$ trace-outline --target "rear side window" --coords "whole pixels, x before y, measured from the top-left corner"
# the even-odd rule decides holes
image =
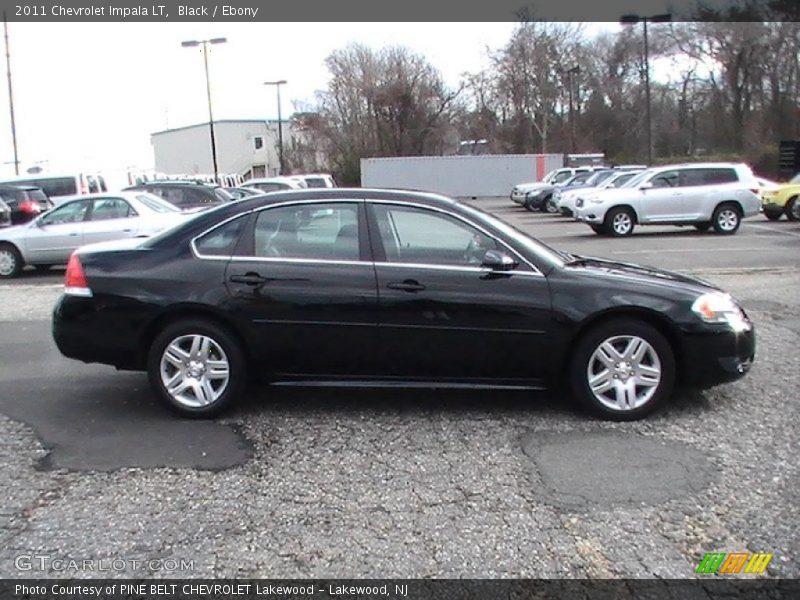
[[[731,168],[700,168],[696,169],[686,169],[681,172],[681,186],[691,186],[720,184],[738,182],[738,177],[735,170]]]
[[[360,257],[359,247],[358,206],[352,203],[321,203],[317,204],[293,205],[263,210],[258,214],[255,226],[254,239],[255,255],[259,257],[275,258],[327,259],[358,261]]]
[[[195,241],[195,248],[198,254],[206,256],[231,256],[242,233],[247,217],[246,215],[228,222],[205,234]]]

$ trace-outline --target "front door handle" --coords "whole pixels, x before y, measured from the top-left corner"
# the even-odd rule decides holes
[[[251,286],[257,286],[265,284],[268,280],[264,277],[254,272],[250,272],[243,275],[233,275],[229,277],[229,281],[236,283],[240,283],[245,284]]]
[[[387,284],[387,288],[396,290],[400,290],[408,292],[415,292],[425,290],[426,286],[413,279],[407,279],[401,282],[391,282]]]

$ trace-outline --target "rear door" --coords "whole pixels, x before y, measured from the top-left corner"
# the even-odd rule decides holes
[[[725,188],[730,186],[738,181],[738,176],[734,168],[720,167],[705,167],[703,168],[689,168],[681,169],[680,175],[682,189],[684,193],[683,199],[685,212],[687,220],[710,220],[714,209],[720,197],[719,192]]]
[[[375,273],[367,239],[363,200],[302,201],[265,208],[254,213],[241,243],[226,270],[226,283],[230,295],[229,308],[249,325],[256,359],[264,370],[282,377],[317,375],[324,378],[362,378],[376,369],[377,297]]]
[[[140,218],[136,211],[125,199],[117,197],[93,198],[91,209],[84,223],[83,238],[84,244],[134,237],[138,234]]]

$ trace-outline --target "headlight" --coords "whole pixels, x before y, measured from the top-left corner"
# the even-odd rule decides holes
[[[702,295],[692,304],[692,311],[696,314],[704,321],[708,323],[727,323],[735,332],[742,332],[750,329],[750,325],[746,318],[744,313],[729,294],[718,292],[711,292]]]

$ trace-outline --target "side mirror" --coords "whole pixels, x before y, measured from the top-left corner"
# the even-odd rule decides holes
[[[644,190],[651,189],[655,186],[653,184],[650,180],[646,182],[642,183],[639,187],[640,190]]]
[[[511,270],[517,267],[519,263],[511,256],[505,252],[498,250],[488,250],[485,254],[482,262],[482,266],[493,270],[504,271]]]

